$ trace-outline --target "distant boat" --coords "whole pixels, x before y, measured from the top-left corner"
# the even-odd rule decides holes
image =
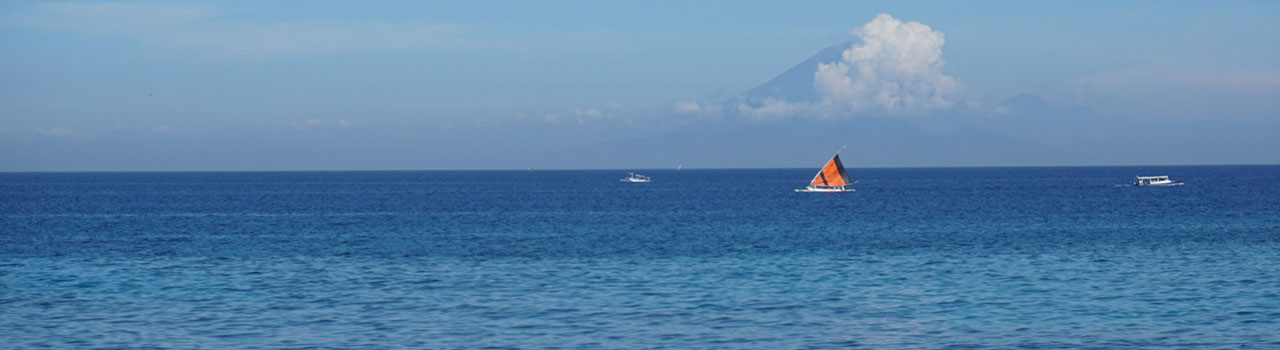
[[[810,185],[803,189],[796,189],[795,192],[851,192],[856,191],[853,189],[847,189],[846,186],[853,183],[850,179],[839,157],[839,153],[845,149],[843,146],[826,164],[815,176],[811,181]]]
[[[1135,186],[1180,186],[1185,184],[1180,180],[1170,180],[1168,176],[1136,176],[1137,181],[1132,184]]]
[[[651,178],[648,176],[637,174],[633,172],[629,172],[627,177],[619,180],[623,182],[644,183],[651,182]]]
[[[682,169],[682,164],[678,164],[676,170],[677,171],[681,171]]]

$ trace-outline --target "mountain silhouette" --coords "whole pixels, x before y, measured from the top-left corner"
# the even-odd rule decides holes
[[[843,52],[852,46],[853,42],[847,42],[829,47],[823,49],[804,61],[795,65],[766,82],[741,94],[742,102],[754,105],[767,98],[780,98],[792,102],[816,102],[821,98],[814,90],[814,76],[819,63],[831,63],[841,60]]]
[[[585,127],[572,131],[549,127],[513,129],[507,140],[527,139],[526,144],[544,144],[540,147],[514,147],[524,154],[521,159],[548,154],[567,155],[543,167],[566,167],[584,163],[600,168],[668,168],[678,163],[690,168],[775,167],[819,167],[842,144],[850,147],[841,155],[847,167],[976,166],[1035,166],[1125,164],[1212,164],[1257,162],[1259,149],[1280,149],[1280,140],[1267,131],[1276,129],[1275,125],[1222,121],[1156,121],[1101,113],[1078,104],[1056,104],[1042,96],[1026,92],[983,106],[964,105],[913,115],[788,115],[763,118],[740,113],[741,105],[757,108],[767,98],[800,105],[821,101],[812,84],[819,63],[837,62],[852,43],[844,43],[823,49],[758,86],[722,102],[716,116],[671,116],[666,122],[679,126],[636,131],[641,126],[627,126],[631,133],[620,133],[604,127]],[[594,135],[585,142],[582,135]],[[581,152],[585,149],[609,151]],[[549,149],[546,144],[561,144]]]

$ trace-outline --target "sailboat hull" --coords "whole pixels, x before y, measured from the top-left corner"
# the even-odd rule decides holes
[[[856,189],[847,189],[843,187],[828,188],[820,187],[815,187],[811,186],[804,189],[795,189],[795,192],[815,192],[826,193],[849,192],[854,192]]]

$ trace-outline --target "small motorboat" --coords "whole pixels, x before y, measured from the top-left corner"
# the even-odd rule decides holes
[[[1136,176],[1137,181],[1132,184],[1135,186],[1180,186],[1184,184],[1181,180],[1170,180],[1168,176]]]
[[[633,172],[629,172],[628,177],[620,179],[621,182],[645,183],[651,182],[651,178],[648,176],[637,174]]]

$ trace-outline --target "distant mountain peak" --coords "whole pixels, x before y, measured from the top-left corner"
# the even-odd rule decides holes
[[[830,63],[840,61],[843,52],[852,46],[853,42],[847,42],[828,47],[821,50],[801,63],[797,64],[766,82],[748,91],[741,96],[748,102],[761,100],[771,97],[780,98],[793,102],[815,102],[821,98],[814,90],[814,76],[819,63]]]

